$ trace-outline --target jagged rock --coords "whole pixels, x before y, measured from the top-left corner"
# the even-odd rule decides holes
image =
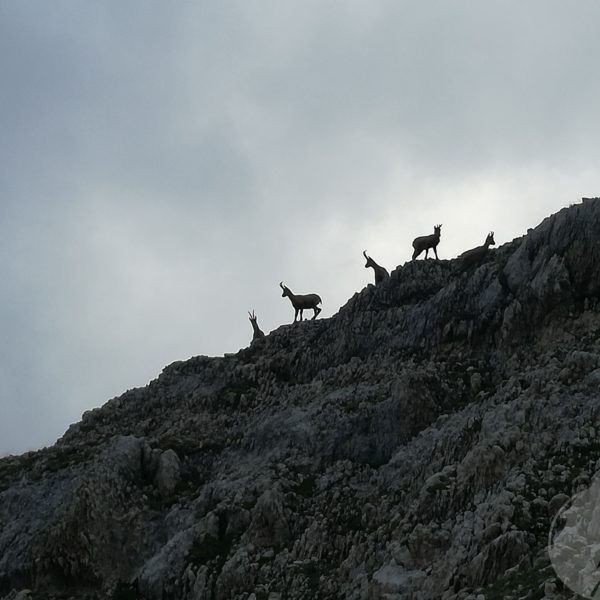
[[[7,595],[2,598],[2,600],[31,600],[31,590],[26,589],[18,591],[13,590]]]
[[[288,512],[285,507],[285,500],[283,495],[278,489],[268,489],[259,498],[252,512],[252,518],[249,527],[248,533],[246,537],[258,546],[269,547],[279,547],[285,544],[290,538],[290,530],[287,515]]]
[[[421,583],[426,577],[426,572],[418,570],[408,571],[401,567],[395,566],[383,566],[373,574],[373,581],[376,587],[375,591],[380,594],[399,593],[406,593],[412,590],[417,591]]]
[[[156,473],[154,480],[162,495],[169,496],[174,493],[180,481],[181,477],[180,461],[176,453],[173,450],[169,449],[159,455]]]
[[[119,471],[128,479],[138,479],[142,476],[142,472],[144,444],[143,440],[132,436],[122,436],[118,435],[112,440],[107,453],[106,460],[106,464]]]
[[[0,460],[0,597],[15,599],[18,590],[32,589],[31,597],[138,598],[146,600],[265,600],[271,598],[446,600],[492,598],[565,597],[569,594],[553,583],[546,550],[550,525],[557,510],[575,493],[589,486],[600,467],[598,388],[600,364],[600,199],[557,212],[520,238],[489,252],[480,266],[464,272],[454,261],[416,261],[397,267],[386,281],[355,294],[332,318],[283,326],[241,352],[217,358],[199,357],[173,363],[145,388],[131,390],[82,416],[53,447]]]
[[[570,497],[564,493],[560,493],[553,496],[547,504],[547,509],[548,513],[552,518],[566,503]]]
[[[510,531],[496,538],[474,557],[470,566],[468,575],[470,582],[473,586],[479,586],[493,582],[510,568],[519,564],[522,559],[529,552],[529,546],[526,542],[526,534],[521,531]]]

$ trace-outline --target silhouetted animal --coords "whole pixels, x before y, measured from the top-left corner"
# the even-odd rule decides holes
[[[495,245],[494,236],[494,232],[490,232],[487,236],[484,244],[475,248],[466,251],[458,257],[459,261],[460,267],[464,269],[468,268],[474,265],[478,265],[482,260],[486,254],[490,245]]]
[[[266,336],[259,327],[257,323],[257,318],[253,310],[252,314],[249,311],[249,319],[253,328],[253,337],[252,341],[263,338]]]
[[[430,235],[415,238],[412,244],[414,251],[412,256],[412,260],[416,259],[423,250],[426,252],[425,257],[427,260],[429,249],[433,249],[436,259],[438,259],[437,251],[436,249],[440,239],[441,225],[436,225],[434,228],[434,233]]]
[[[321,298],[316,294],[297,295],[293,294],[289,288],[283,285],[283,282],[280,282],[280,286],[283,290],[282,297],[288,297],[290,300],[295,310],[294,324],[295,323],[299,313],[301,322],[303,319],[303,309],[313,309],[314,313],[313,320],[320,313],[322,309],[318,308],[318,304],[322,303]]]
[[[366,260],[365,268],[372,267],[374,271],[375,281],[376,285],[380,283],[390,276],[389,275],[388,271],[383,267],[377,264],[372,258],[367,255],[365,250],[363,254]]]

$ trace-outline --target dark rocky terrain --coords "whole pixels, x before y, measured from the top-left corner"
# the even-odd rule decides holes
[[[546,547],[552,516],[570,496],[587,485],[600,466],[600,199],[590,199],[552,215],[525,236],[488,252],[482,265],[462,272],[457,261],[414,261],[397,268],[388,281],[355,294],[332,318],[283,326],[234,355],[219,358],[197,357],[170,365],[146,387],[132,390],[81,417],[52,448],[0,460],[0,599],[100,598],[161,600],[410,599],[470,600],[577,598],[560,584],[550,564]]]

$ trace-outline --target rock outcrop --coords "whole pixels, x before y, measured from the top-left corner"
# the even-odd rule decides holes
[[[587,485],[600,465],[600,302],[600,199],[592,199],[554,214],[525,236],[488,252],[482,264],[466,271],[454,261],[413,261],[395,269],[387,280],[356,293],[332,318],[284,326],[235,354],[219,358],[197,357],[169,365],[156,380],[84,414],[52,448],[0,460],[0,598],[91,598],[174,600],[378,599],[462,600],[574,597],[560,585],[550,565],[546,547],[551,519],[569,497]]]

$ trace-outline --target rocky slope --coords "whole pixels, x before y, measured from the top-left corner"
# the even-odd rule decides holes
[[[0,460],[0,598],[91,598],[176,600],[373,599],[473,599],[576,597],[555,578],[546,548],[551,518],[568,497],[589,483],[600,464],[600,400],[600,199],[591,199],[549,217],[527,235],[490,252],[481,266],[462,272],[456,261],[414,261],[396,269],[387,282],[354,295],[335,317],[282,327],[234,355],[218,358],[198,357],[172,364],[145,388],[132,390],[85,414],[52,448]]]

